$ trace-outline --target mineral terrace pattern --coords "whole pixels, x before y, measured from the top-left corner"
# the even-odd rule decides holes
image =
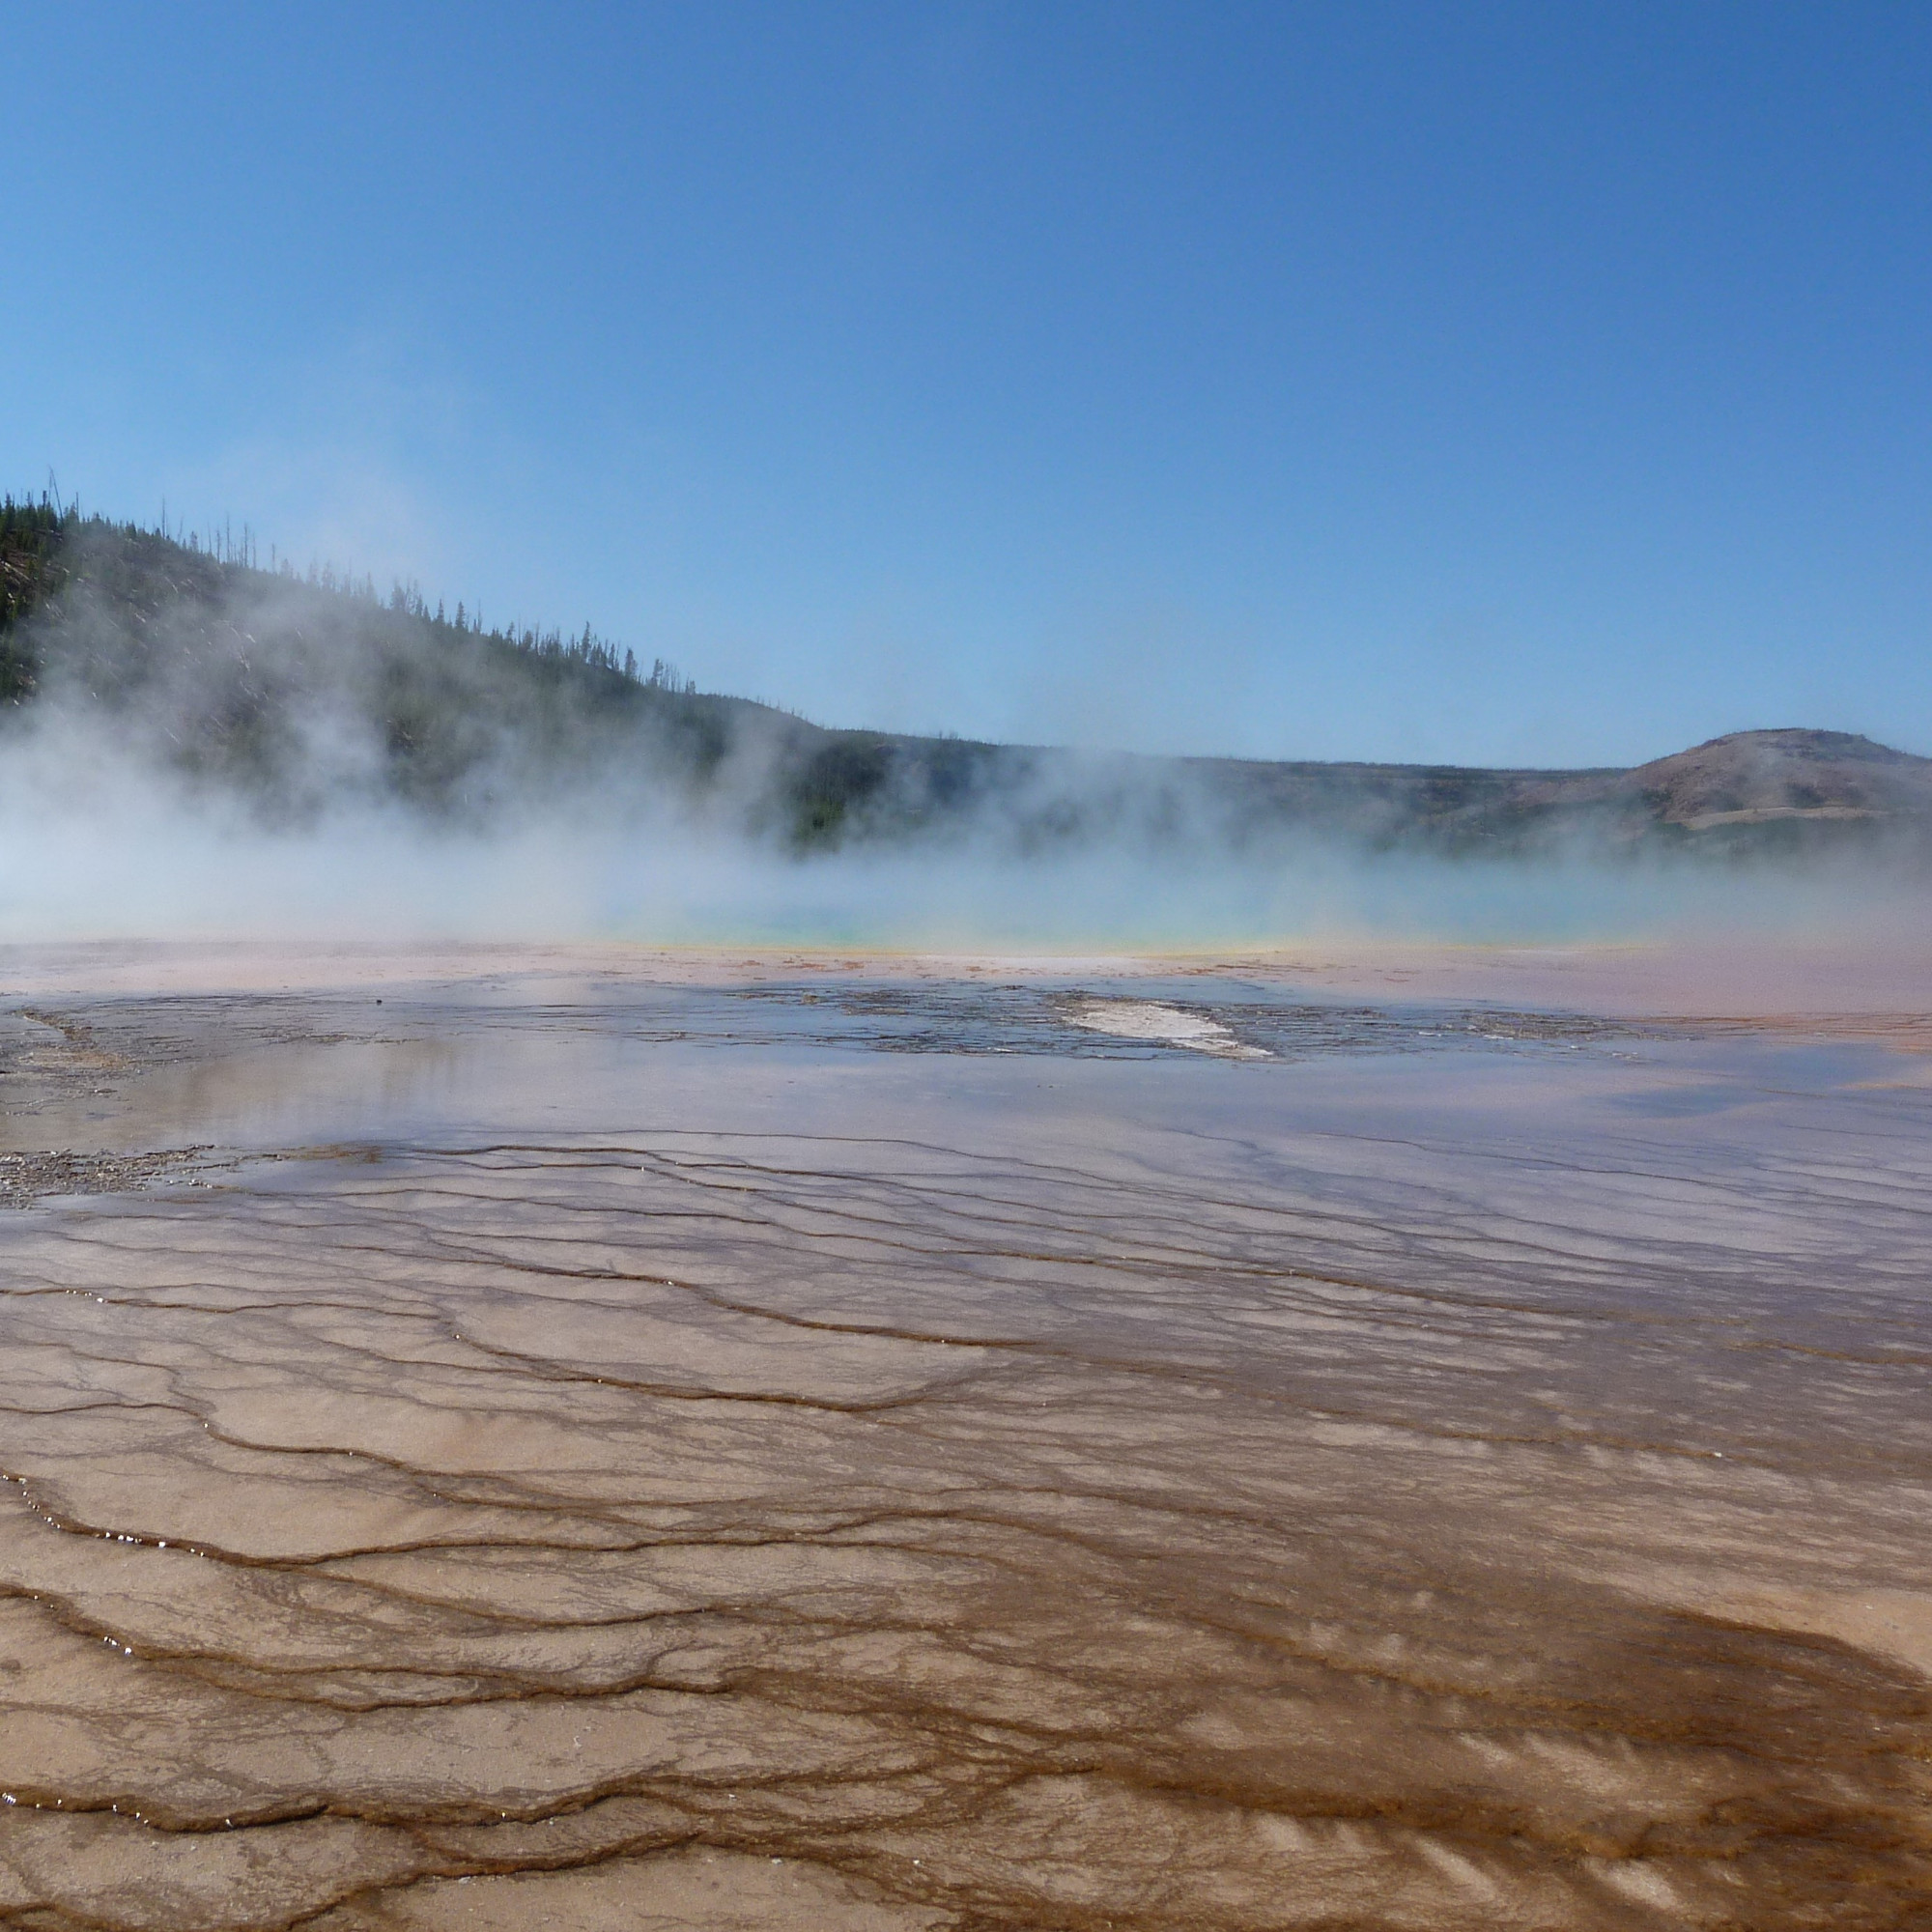
[[[84,1011],[84,1048],[127,1066],[113,1103],[71,1086],[15,1114],[15,1137],[95,1135],[118,1193],[50,1192],[0,1222],[0,1919],[37,1928],[476,1927],[1152,1928],[1908,1927],[1932,1914],[1932,1592],[1928,1100],[1881,1045],[1552,1025],[1411,1051],[1396,1019],[1374,1050],[1285,1056],[1286,1019],[1168,987],[1256,1046],[1244,1059],[1065,1029],[1024,1054],[940,1012],[916,1051],[870,1052],[863,991],[831,988],[845,1032],[677,1028],[655,988],[564,1000],[507,985],[477,1001],[327,1002],[224,1034],[206,1000],[144,1059],[166,1003]],[[193,1189],[141,1165],[135,1143],[196,1150]]]

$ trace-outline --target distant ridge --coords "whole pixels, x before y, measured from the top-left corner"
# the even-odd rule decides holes
[[[1732,733],[1631,769],[1543,770],[1104,754],[818,726],[767,704],[700,691],[660,661],[647,670],[594,635],[483,627],[462,605],[453,618],[407,585],[387,593],[324,570],[262,569],[247,540],[188,541],[47,502],[0,503],[0,760],[22,747],[37,721],[79,722],[121,751],[193,786],[238,797],[268,821],[303,822],[347,803],[394,803],[445,822],[485,824],[518,812],[665,808],[798,849],[973,836],[1030,852],[1093,838],[1142,848],[1199,840],[1266,858],[1313,838],[1368,849],[1499,855],[1573,849],[1786,857],[1879,848],[1932,857],[1932,761],[1844,732],[1791,727]]]
[[[1861,735],[1810,728],[1789,727],[1732,733],[1603,780],[1572,784],[1570,796],[1579,802],[1601,799],[1633,802],[1662,824],[1694,832],[1726,825],[1917,817],[1932,811],[1932,760],[1889,748]]]

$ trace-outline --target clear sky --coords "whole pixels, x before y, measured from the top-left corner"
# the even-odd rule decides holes
[[[61,489],[115,515],[248,521],[262,539],[523,618],[596,628],[715,687],[774,698],[828,722],[1173,750],[1525,763],[1629,763],[1734,727],[1816,723],[1932,753],[1932,12],[1922,5],[1139,5],[411,6],[9,8],[0,486]]]

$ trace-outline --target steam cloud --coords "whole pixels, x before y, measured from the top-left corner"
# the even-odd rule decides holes
[[[436,623],[410,609],[207,558],[150,536],[95,525],[74,535],[67,586],[23,625],[43,671],[0,736],[0,807],[11,832],[0,880],[0,927],[12,938],[147,936],[618,937],[666,942],[768,942],[961,948],[1224,946],[1350,930],[1476,939],[1581,938],[1708,926],[1778,927],[1912,916],[1887,864],[1717,867],[1577,833],[1493,854],[1424,850],[1397,835],[1416,817],[1417,799],[1357,781],[1325,814],[1279,810],[1260,791],[1271,767],[935,744],[827,734],[771,708],[708,696]]]

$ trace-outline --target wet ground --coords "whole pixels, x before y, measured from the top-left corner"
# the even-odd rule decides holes
[[[1932,1923],[1931,1085],[1893,1038],[1468,1001],[1364,1000],[1261,975],[744,973],[700,985],[617,970],[518,973],[514,961],[462,978],[206,993],[32,983],[0,1027],[0,1919],[35,1927],[619,1928],[1900,1927]]]

